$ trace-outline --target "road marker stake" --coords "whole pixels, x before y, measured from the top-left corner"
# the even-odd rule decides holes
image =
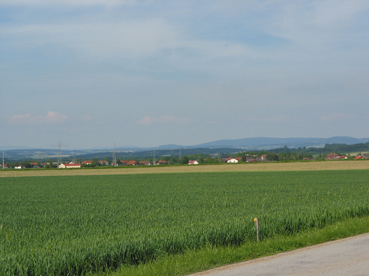
[[[254,218],[254,220],[257,232],[257,242],[259,242],[259,227],[258,218]]]

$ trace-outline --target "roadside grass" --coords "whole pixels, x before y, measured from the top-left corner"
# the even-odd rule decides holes
[[[159,275],[165,276],[178,275],[186,275],[230,264],[254,259],[292,250],[361,234],[369,232],[369,217],[358,217],[347,219],[319,229],[312,229],[288,236],[278,236],[258,242],[247,242],[239,246],[211,246],[195,251],[188,251],[182,254],[165,256],[155,261],[148,262],[148,263],[136,266],[123,266],[117,270],[119,271],[96,274],[90,274],[97,276],[106,276]]]

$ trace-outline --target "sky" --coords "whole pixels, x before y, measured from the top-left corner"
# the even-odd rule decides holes
[[[284,1],[260,0],[201,1],[67,0],[0,0],[0,147],[47,148],[60,142],[70,148],[79,149],[133,146],[148,147],[170,144],[193,145],[223,139],[236,139],[254,137],[313,137],[326,138],[334,136],[369,137],[368,118],[369,88],[369,1],[355,0]]]

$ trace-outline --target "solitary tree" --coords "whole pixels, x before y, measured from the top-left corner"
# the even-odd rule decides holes
[[[279,158],[277,154],[273,152],[270,152],[266,154],[267,160],[272,161],[279,161]]]

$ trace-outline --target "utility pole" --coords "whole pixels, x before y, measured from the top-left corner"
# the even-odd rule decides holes
[[[155,156],[155,150],[153,150],[153,165],[155,165],[155,161],[156,157]]]
[[[3,165],[2,163],[3,170],[5,168],[4,165],[5,165],[4,158],[4,150],[3,153]]]

